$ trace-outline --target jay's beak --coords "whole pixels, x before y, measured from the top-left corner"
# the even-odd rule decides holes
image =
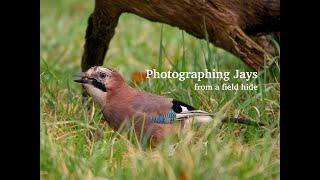
[[[88,84],[92,85],[97,88],[105,92],[107,92],[107,90],[106,86],[102,83],[98,81],[94,78],[88,77],[86,73],[82,72],[78,73],[74,75],[77,78],[74,81],[78,83],[84,84]]]
[[[73,75],[76,77],[80,77],[81,78],[86,76],[86,73],[82,72],[79,72]]]
[[[73,80],[78,83],[87,84],[91,84],[89,83],[93,80],[88,79],[87,75],[85,74],[87,73],[81,72],[77,73],[73,76],[77,79]]]

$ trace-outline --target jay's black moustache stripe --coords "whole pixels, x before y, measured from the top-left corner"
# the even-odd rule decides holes
[[[97,88],[103,91],[103,92],[107,92],[107,90],[106,86],[102,83],[94,79],[92,81],[92,85]]]
[[[107,92],[107,90],[106,86],[102,83],[93,78],[89,78],[85,79],[80,79],[74,80],[75,82],[85,84],[90,84],[99,89],[103,91],[103,92]]]

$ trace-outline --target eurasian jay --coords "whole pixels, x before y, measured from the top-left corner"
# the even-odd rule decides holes
[[[180,128],[185,128],[193,120],[196,122],[205,123],[210,122],[214,114],[199,110],[187,104],[177,100],[137,90],[127,85],[119,73],[114,70],[100,66],[95,66],[82,73],[77,74],[76,82],[83,84],[85,89],[101,107],[104,117],[111,126],[117,130],[128,125],[133,125],[136,133],[139,135],[147,135],[148,139],[151,138],[158,141],[169,135],[173,135],[178,133]],[[224,121],[263,126],[264,124],[260,122],[256,122],[248,120],[236,118],[225,118]]]

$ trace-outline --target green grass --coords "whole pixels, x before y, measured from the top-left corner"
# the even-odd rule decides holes
[[[183,132],[175,142],[175,151],[170,154],[168,150],[169,142],[165,142],[154,150],[143,147],[132,138],[114,131],[105,124],[98,105],[89,100],[89,109],[81,104],[81,87],[73,82],[73,74],[80,71],[80,62],[83,49],[85,31],[88,17],[93,9],[94,1],[88,1],[70,0],[66,1],[58,0],[54,1],[44,0],[41,4],[41,52],[40,56],[41,70],[40,78],[41,98],[41,179],[185,179],[249,179],[279,179],[279,166],[280,132],[279,128],[280,94],[279,74],[280,70],[277,65],[272,68],[261,73],[258,79],[253,82],[259,85],[259,91],[194,91],[194,80],[189,79],[183,82],[174,79],[166,80],[153,79],[151,83],[133,84],[129,76],[131,72],[154,68],[165,70],[186,71],[201,71],[206,67],[215,68],[221,71],[232,71],[236,69],[243,71],[250,70],[238,58],[202,40],[197,39],[178,29],[157,23],[153,23],[131,14],[122,14],[115,35],[111,43],[104,65],[115,69],[124,76],[125,80],[135,88],[175,98],[210,112],[220,112],[231,117],[245,117],[253,119],[259,119],[267,124],[266,128],[261,129],[235,124],[225,124],[218,130],[213,124],[196,127],[189,131]],[[91,139],[90,134],[105,127],[102,140],[96,141]],[[223,84],[221,80],[204,80],[199,84]],[[239,80],[233,80],[229,83],[240,83],[245,81]]]

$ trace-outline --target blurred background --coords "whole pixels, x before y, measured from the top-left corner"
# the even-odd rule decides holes
[[[115,132],[107,126],[97,105],[90,100],[89,104],[90,108],[83,107],[81,100],[81,87],[73,81],[73,74],[80,71],[81,58],[83,49],[87,20],[94,7],[94,1],[66,0],[42,0],[40,14],[41,18],[40,31],[41,52],[40,57],[41,72],[40,76],[41,100],[41,178],[46,179],[102,179],[106,178],[125,179],[145,178],[172,179],[275,179],[279,179],[279,136],[280,89],[279,76],[280,69],[277,62],[273,67],[260,73],[259,78],[250,82],[259,85],[258,91],[194,91],[194,80],[179,81],[174,79],[166,80],[152,80],[152,82],[135,82],[131,74],[154,68],[175,71],[201,71],[209,67],[222,71],[233,71],[237,69],[244,71],[250,70],[241,60],[231,54],[208,43],[204,40],[200,40],[191,36],[177,28],[158,23],[154,23],[131,14],[122,14],[120,19],[103,65],[113,68],[123,75],[126,81],[135,88],[179,99],[194,106],[210,112],[221,112],[229,116],[256,119],[266,122],[268,126],[263,129],[232,124],[228,124],[217,130],[214,126],[205,127],[201,130],[192,131],[182,135],[176,145],[175,155],[168,154],[166,145],[161,146],[155,150],[142,150],[139,144]],[[92,138],[97,130],[102,130],[102,140],[97,141]],[[223,84],[218,80],[204,80],[199,84]],[[242,80],[232,80],[232,83],[246,83]]]

